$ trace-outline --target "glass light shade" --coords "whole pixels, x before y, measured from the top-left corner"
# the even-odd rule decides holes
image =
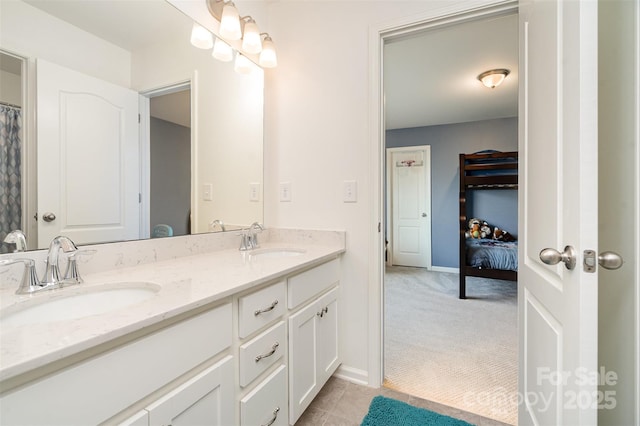
[[[239,14],[235,6],[232,2],[228,2],[223,8],[221,19],[220,30],[220,34],[224,39],[231,40],[240,40],[242,36]]]
[[[226,43],[220,39],[216,39],[213,48],[212,55],[214,58],[224,62],[230,62],[233,58],[233,49]]]
[[[244,28],[244,33],[243,37],[242,48],[245,52],[255,54],[259,53],[262,49],[262,42],[258,27],[254,20],[251,19],[245,23]]]
[[[240,74],[250,74],[252,71],[252,65],[251,61],[239,52],[236,56],[234,67],[234,71]]]
[[[510,72],[509,70],[505,69],[494,69],[496,70],[491,70],[483,73],[478,76],[478,80],[480,80],[486,87],[490,88],[494,88],[500,85],[504,81],[506,77]]]
[[[213,38],[212,34],[203,27],[194,22],[192,29],[191,38],[190,40],[192,45],[198,48],[205,49],[210,49],[213,45]]]
[[[274,44],[271,38],[268,35],[264,40],[262,44],[262,50],[259,59],[259,63],[261,67],[268,68],[273,68],[277,66],[277,58]]]

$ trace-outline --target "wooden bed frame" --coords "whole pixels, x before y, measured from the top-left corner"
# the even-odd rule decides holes
[[[482,269],[475,267],[467,266],[466,257],[466,238],[465,233],[468,229],[467,195],[468,191],[496,189],[507,190],[518,190],[518,152],[490,152],[492,153],[459,154],[460,168],[460,194],[459,198],[460,214],[460,278],[459,299],[466,299],[466,277],[470,276],[490,278],[513,281],[517,281],[517,271],[490,269]],[[482,172],[494,173],[503,171],[503,174],[482,174]]]

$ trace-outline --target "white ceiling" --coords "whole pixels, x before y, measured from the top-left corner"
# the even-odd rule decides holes
[[[454,25],[436,30],[428,30],[420,34],[390,41],[384,46],[384,84],[386,129],[395,129],[474,121],[496,118],[517,116],[518,72],[518,15],[509,15]],[[494,89],[485,88],[476,78],[481,72],[496,68],[506,68],[512,71],[502,85]]]

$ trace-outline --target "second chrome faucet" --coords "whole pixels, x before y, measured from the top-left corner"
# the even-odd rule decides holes
[[[241,243],[239,249],[241,251],[245,251],[254,249],[259,247],[259,244],[257,234],[264,230],[263,226],[259,222],[254,222],[245,230],[240,234],[241,238]]]

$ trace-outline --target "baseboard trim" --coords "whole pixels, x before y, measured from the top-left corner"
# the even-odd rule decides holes
[[[355,384],[367,386],[369,385],[368,376],[368,372],[364,370],[358,369],[351,367],[342,365],[335,371],[334,375],[338,378],[346,380]]]
[[[446,267],[436,266],[432,266],[431,270],[435,272],[457,273],[459,273],[459,268]]]

